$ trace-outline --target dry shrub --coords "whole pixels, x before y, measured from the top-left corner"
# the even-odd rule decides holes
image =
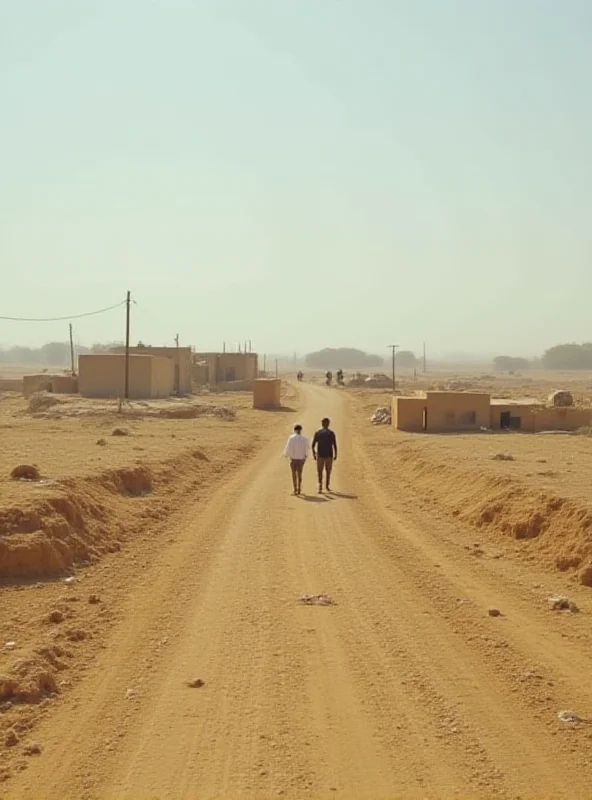
[[[113,430],[111,435],[115,437],[123,437],[128,436],[130,435],[130,431],[128,429],[124,428],[120,428],[118,427]]]
[[[31,413],[37,413],[45,411],[54,406],[60,404],[60,400],[54,396],[46,392],[37,392],[30,397],[28,404],[28,411]]]

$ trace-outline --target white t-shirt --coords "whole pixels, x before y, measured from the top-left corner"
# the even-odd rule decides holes
[[[283,455],[288,458],[295,460],[303,460],[307,457],[309,449],[309,442],[307,438],[298,433],[294,433],[289,438],[286,444]]]

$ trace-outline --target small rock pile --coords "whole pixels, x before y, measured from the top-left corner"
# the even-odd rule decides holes
[[[378,425],[391,424],[392,421],[391,412],[387,407],[378,407],[375,412],[371,418],[371,424]]]

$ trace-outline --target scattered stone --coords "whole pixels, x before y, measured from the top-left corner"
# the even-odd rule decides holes
[[[391,415],[391,411],[386,407],[378,407],[370,420],[373,425],[382,425],[391,424],[392,420]]]
[[[573,613],[578,613],[579,609],[577,605],[572,601],[568,598],[564,596],[553,596],[548,598],[548,602],[550,606],[551,610],[567,610]]]
[[[112,432],[111,436],[120,437],[130,436],[130,432],[128,429],[122,428],[115,428]]]
[[[558,719],[564,723],[576,724],[584,721],[579,715],[572,711],[565,710],[558,712]]]
[[[107,441],[103,438],[101,438],[97,440],[96,444],[99,446],[105,446],[107,445]]]
[[[62,612],[58,610],[55,610],[50,613],[48,618],[51,623],[58,624],[64,621],[64,616]]]
[[[131,699],[135,697],[137,693],[135,689],[131,688],[128,688],[125,695],[125,699]]]
[[[83,641],[86,637],[86,632],[81,629],[68,629],[66,632],[66,637],[69,641],[74,642]]]
[[[500,453],[493,454],[491,457],[492,460],[503,461],[514,461],[515,459],[512,454],[508,453],[498,452]]]
[[[488,615],[491,617],[497,617],[501,616],[501,611],[496,608],[492,607],[488,609]]]
[[[187,681],[187,686],[190,688],[201,688],[206,684],[203,680],[198,678],[198,679],[191,681]]]
[[[10,477],[14,480],[37,481],[40,479],[40,473],[37,467],[33,465],[27,465],[23,464],[15,467],[11,472]]]
[[[310,605],[318,605],[327,606],[335,604],[334,600],[328,595],[322,594],[316,595],[312,595],[304,594],[300,599],[303,604]]]
[[[101,600],[99,596],[95,594],[91,594],[89,597],[89,601],[88,599],[89,604],[98,604],[102,601]]]
[[[42,753],[42,748],[40,744],[36,742],[33,742],[25,747],[24,750],[25,755],[31,756],[32,755],[38,755]]]
[[[19,740],[17,735],[14,730],[9,730],[6,735],[5,740],[5,747],[13,747],[17,745]]]

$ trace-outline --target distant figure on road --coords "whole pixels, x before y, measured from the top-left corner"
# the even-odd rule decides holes
[[[331,371],[327,371],[326,376],[326,385],[329,386],[332,384],[332,380],[333,376]]]
[[[294,432],[288,439],[284,451],[283,456],[289,459],[291,469],[294,493],[296,495],[300,495],[301,491],[303,468],[308,455],[309,447],[309,442],[307,438],[302,435],[302,427],[299,423],[294,426]]]
[[[337,374],[336,372],[337,382],[339,385],[343,385],[344,381],[344,376],[343,371],[342,369],[338,369]]]
[[[300,383],[303,379],[303,375],[302,371],[298,371],[297,375],[297,379]]]
[[[327,418],[322,419],[322,427],[314,435],[312,445],[313,458],[317,461],[318,487],[318,492],[322,494],[323,486],[323,470],[326,474],[326,491],[331,491],[330,487],[331,475],[333,463],[337,458],[337,443],[335,434],[329,427],[331,421]]]

